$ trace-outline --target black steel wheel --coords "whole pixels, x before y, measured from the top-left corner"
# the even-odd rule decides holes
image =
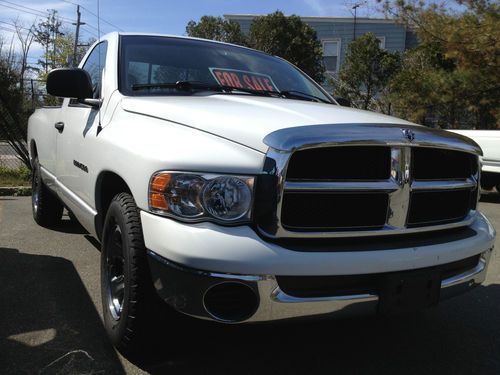
[[[50,227],[58,223],[61,219],[64,207],[60,201],[45,185],[42,180],[40,166],[38,158],[35,158],[33,162],[32,177],[32,211],[34,220],[40,225],[46,227]]]

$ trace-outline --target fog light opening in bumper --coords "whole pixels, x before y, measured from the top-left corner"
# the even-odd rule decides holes
[[[254,314],[258,307],[259,301],[257,294],[252,288],[245,284],[238,282],[224,282],[211,286],[205,293],[203,299],[203,304],[205,309],[209,315],[218,321],[229,323],[235,323],[243,321],[249,318]]]

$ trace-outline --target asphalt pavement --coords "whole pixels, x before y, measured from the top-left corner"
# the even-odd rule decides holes
[[[413,314],[394,317],[363,317],[339,320],[245,326],[224,326],[188,320],[176,325],[162,320],[151,334],[151,348],[142,358],[124,358],[109,344],[102,323],[99,281],[99,244],[80,226],[66,217],[58,228],[50,230],[37,226],[31,217],[30,197],[0,197],[0,374],[309,374],[500,374],[500,253],[494,253],[485,284],[470,293],[442,303],[439,307]],[[500,231],[500,194],[490,194],[482,198],[480,208]],[[500,247],[498,238],[495,247]]]

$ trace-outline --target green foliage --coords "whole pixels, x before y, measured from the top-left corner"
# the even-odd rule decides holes
[[[0,102],[3,110],[4,109],[10,108],[12,113],[9,114],[12,116],[16,116],[21,110],[20,105],[23,99],[21,90],[17,87],[20,79],[19,72],[13,62],[8,60],[5,55],[0,55]]]
[[[451,12],[444,1],[423,4],[413,0],[398,0],[393,2],[387,1],[384,6],[387,12],[412,26],[416,30],[420,44],[416,50],[408,51],[403,60],[402,70],[394,78],[391,83],[390,95],[397,109],[398,114],[413,121],[442,127],[489,128],[500,127],[500,3],[488,0],[477,0],[457,1],[464,9],[460,12]]]
[[[241,45],[246,45],[246,39],[244,35],[241,31],[240,26],[237,22],[225,20],[221,17],[207,16],[202,16],[199,22],[195,22],[194,20],[189,21],[186,27],[186,32],[189,36],[219,41]]]
[[[27,120],[36,105],[56,105],[60,104],[60,99],[46,96],[41,101],[38,94],[27,92],[27,86],[23,84],[24,74],[28,69],[38,71],[40,79],[45,80],[49,69],[69,66],[70,56],[72,57],[74,38],[71,33],[62,33],[61,24],[56,11],[51,11],[48,17],[29,29],[29,34],[21,39],[21,33],[16,34],[22,46],[21,53],[15,53],[10,47],[7,52],[0,37],[0,139],[6,141],[24,163],[27,169],[31,167],[26,143]],[[43,58],[39,60],[40,69],[28,67],[26,61],[33,36],[36,41],[43,46],[44,50]],[[77,51],[81,58],[85,52],[86,47],[80,47]]]
[[[281,11],[277,11],[269,15],[255,18],[251,25],[249,37],[249,43],[250,47],[284,58],[293,64],[297,66],[312,78],[319,82],[323,82],[325,69],[323,63],[323,53],[321,44],[314,29],[302,21],[299,16],[294,15],[290,16],[285,16]]]
[[[318,39],[315,31],[298,17],[294,15],[287,17],[281,12],[277,11],[269,15],[255,18],[251,25],[249,36],[243,34],[237,22],[225,20],[221,17],[203,16],[199,22],[190,21],[186,27],[186,32],[189,36],[215,40],[248,46],[285,59],[296,65],[314,79],[320,82],[324,80],[324,68],[322,58],[322,45]]]
[[[49,70],[55,68],[54,60],[56,59],[57,50],[54,42],[57,37],[64,35],[61,30],[62,21],[57,17],[57,11],[52,9],[46,19],[41,20],[34,28],[35,34],[35,39],[44,49],[44,53],[43,58],[38,60],[38,64],[42,67],[46,75]]]
[[[26,127],[27,119],[31,111],[25,106],[24,93],[18,84],[21,78],[19,66],[13,59],[9,59],[8,55],[6,56],[0,48],[0,139],[6,140],[28,167],[29,163],[29,156],[24,141],[26,138]]]
[[[368,33],[363,35],[351,43],[348,47],[344,63],[339,73],[340,82],[335,91],[335,95],[346,98],[360,107],[364,109],[370,108],[374,101],[386,88],[391,77],[399,69],[400,63],[400,55],[397,53],[392,53],[380,47],[380,42],[373,33]]]
[[[26,167],[22,167],[14,169],[0,166],[0,187],[23,186],[29,186],[31,179],[31,171]]]

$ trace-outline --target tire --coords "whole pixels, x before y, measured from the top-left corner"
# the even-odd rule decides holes
[[[483,172],[481,176],[481,187],[485,190],[492,190],[497,182],[494,174],[489,173],[487,172]]]
[[[122,353],[131,356],[140,353],[147,343],[146,338],[150,329],[148,323],[153,320],[161,302],[154,289],[149,268],[143,237],[139,211],[132,196],[126,193],[120,193],[114,197],[109,207],[104,224],[101,251],[101,292],[103,308],[104,326],[113,345]]]
[[[41,172],[38,158],[35,158],[33,163],[32,180],[32,211],[35,222],[41,226],[46,227],[51,227],[59,223],[62,217],[63,209],[64,208],[62,204],[55,194],[52,193],[45,185],[41,177]]]
[[[494,186],[495,186],[493,182],[489,183],[491,182],[486,183],[486,182],[481,181],[481,188],[485,190],[492,190]]]
[[[500,194],[500,181],[498,184],[497,182],[496,189],[498,194]]]

